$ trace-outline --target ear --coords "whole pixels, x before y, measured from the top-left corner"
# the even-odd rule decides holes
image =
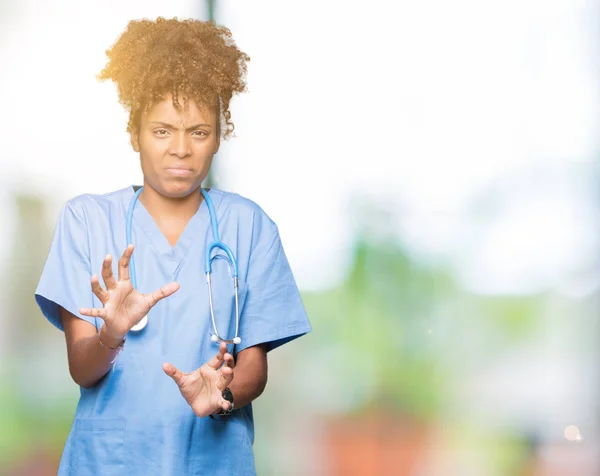
[[[213,155],[215,155],[218,151],[220,147],[220,134],[216,136],[215,145]]]
[[[135,152],[139,152],[140,151],[139,142],[139,131],[138,129],[134,129],[130,134],[130,140],[132,147]]]

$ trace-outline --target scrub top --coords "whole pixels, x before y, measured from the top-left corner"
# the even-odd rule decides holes
[[[125,346],[112,369],[91,389],[82,388],[73,423],[60,463],[59,475],[235,475],[255,475],[253,451],[254,427],[251,404],[236,410],[229,416],[198,418],[181,395],[178,386],[162,369],[163,362],[170,362],[184,372],[194,371],[217,354],[218,344],[210,341],[212,330],[204,265],[205,249],[213,240],[208,210],[204,201],[188,223],[175,246],[171,246],[142,203],[138,200],[133,214],[132,235],[138,291],[149,293],[172,281],[180,282],[180,290],[155,305],[148,315],[148,325],[141,331],[128,333]],[[238,260],[241,344],[229,349],[234,355],[248,347],[264,343],[269,351],[308,332],[311,328],[275,224],[257,204],[237,194],[211,189],[209,193],[215,207],[221,241],[230,247]],[[91,291],[91,274],[100,276],[103,259],[108,254],[113,255],[113,272],[117,278],[118,259],[126,248],[126,214],[135,189],[128,187],[105,195],[85,194],[69,200],[62,208],[47,259],[35,295],[38,304],[48,320],[62,331],[59,306],[100,329],[104,321],[80,315],[78,309],[103,306]],[[230,339],[235,333],[235,305],[232,282],[226,260],[214,259],[213,264],[213,298],[218,331]]]

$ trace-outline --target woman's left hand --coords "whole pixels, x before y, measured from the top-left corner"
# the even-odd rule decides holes
[[[183,373],[170,363],[163,364],[163,371],[173,379],[178,386],[183,396],[198,417],[207,416],[229,408],[230,402],[222,398],[222,391],[232,382],[234,375],[234,360],[232,355],[227,352],[227,347],[226,343],[221,343],[219,351],[215,357],[198,369],[190,373]]]

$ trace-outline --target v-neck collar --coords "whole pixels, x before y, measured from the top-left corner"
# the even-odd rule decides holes
[[[185,257],[188,251],[194,242],[198,242],[200,237],[206,233],[207,226],[210,227],[210,218],[208,208],[204,199],[203,199],[198,209],[188,222],[179,237],[175,247],[171,245],[141,201],[137,200],[133,215],[133,221],[144,233],[162,257],[170,262],[173,273],[177,269]],[[218,220],[218,208],[220,204],[219,195],[215,189],[210,189],[208,193],[213,202]],[[130,186],[126,195],[126,207],[128,207],[130,202],[134,195],[134,187]]]

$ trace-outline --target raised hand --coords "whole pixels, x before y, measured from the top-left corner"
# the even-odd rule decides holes
[[[106,290],[101,286],[96,275],[92,276],[91,281],[92,291],[103,305],[103,309],[93,308],[82,308],[79,312],[83,315],[91,317],[98,317],[104,320],[104,332],[114,339],[120,339],[147,314],[156,303],[176,292],[179,288],[179,284],[173,281],[150,294],[142,294],[134,289],[130,279],[129,270],[129,263],[135,247],[131,244],[125,250],[118,263],[118,281],[115,280],[112,270],[112,258],[109,254],[104,259],[102,267],[102,275]]]
[[[196,370],[190,373],[183,373],[170,363],[163,364],[163,371],[173,379],[178,386],[182,395],[198,417],[208,416],[222,410],[229,410],[230,402],[222,398],[222,391],[232,382],[234,375],[234,360],[232,355],[227,352],[227,345],[222,342],[216,356]]]

